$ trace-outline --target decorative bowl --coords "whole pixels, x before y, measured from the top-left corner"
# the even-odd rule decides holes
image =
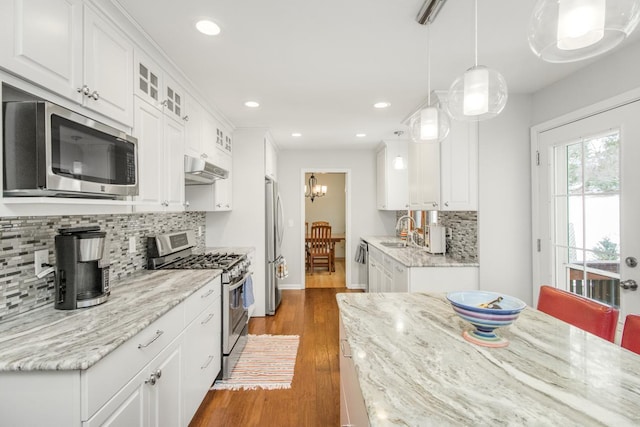
[[[478,345],[489,347],[504,347],[510,344],[508,340],[497,335],[494,330],[499,327],[508,326],[516,320],[522,310],[526,307],[525,303],[514,297],[499,293],[483,291],[461,291],[448,293],[447,298],[456,314],[461,318],[473,325],[476,329],[463,331],[463,336],[466,340]],[[482,306],[495,301],[501,297],[500,301],[487,307]]]

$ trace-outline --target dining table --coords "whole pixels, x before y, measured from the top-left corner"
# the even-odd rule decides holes
[[[640,426],[640,356],[621,347],[530,307],[525,308],[511,325],[495,330],[510,343],[504,348],[491,348],[477,345],[464,339],[462,332],[473,327],[454,313],[444,293],[340,293],[336,295],[345,343],[340,342],[341,350],[348,347],[370,426],[479,426],[483,425],[526,426]]]

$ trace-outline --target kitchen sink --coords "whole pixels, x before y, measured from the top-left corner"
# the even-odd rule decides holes
[[[407,246],[404,242],[390,241],[386,241],[388,242],[381,242],[381,246],[382,245],[386,247],[399,248],[403,248]]]

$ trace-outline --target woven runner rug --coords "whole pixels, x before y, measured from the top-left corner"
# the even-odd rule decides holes
[[[268,389],[289,389],[293,378],[299,340],[299,335],[248,335],[247,343],[239,358],[238,362],[233,370],[229,379],[216,381],[211,389],[215,390]]]

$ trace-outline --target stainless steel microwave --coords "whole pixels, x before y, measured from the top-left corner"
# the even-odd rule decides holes
[[[119,198],[138,195],[137,140],[121,131],[47,101],[3,101],[3,196],[42,196],[104,198]]]

